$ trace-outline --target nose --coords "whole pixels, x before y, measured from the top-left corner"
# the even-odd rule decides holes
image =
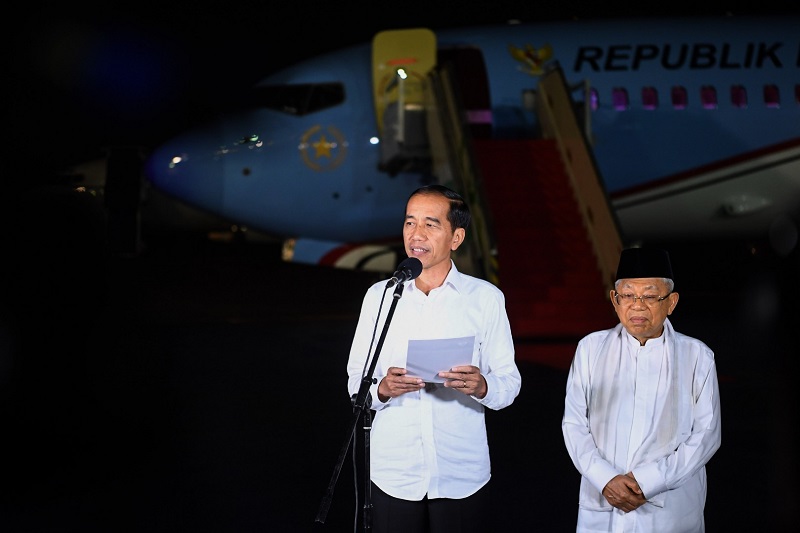
[[[418,224],[411,229],[410,238],[414,240],[421,240],[425,238],[424,227]]]

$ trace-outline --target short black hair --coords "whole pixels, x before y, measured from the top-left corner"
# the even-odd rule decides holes
[[[448,187],[438,184],[429,184],[416,189],[409,197],[409,201],[414,195],[439,195],[444,197],[449,200],[450,207],[448,212],[447,217],[452,229],[462,228],[467,229],[471,221],[471,214],[468,206],[463,197]]]

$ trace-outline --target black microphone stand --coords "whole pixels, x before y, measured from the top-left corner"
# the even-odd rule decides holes
[[[371,419],[370,409],[372,400],[368,390],[375,381],[373,377],[377,362],[397,304],[402,295],[405,283],[397,283],[390,308],[377,346],[368,370],[362,379],[358,393],[353,398],[353,417],[326,493],[323,498],[315,522],[324,523],[332,500],[333,493],[347,453],[355,434],[355,430],[359,420],[363,415],[365,469],[364,484],[364,496],[363,519],[364,531],[372,531],[372,505],[370,471],[369,467],[370,461],[370,441]]]

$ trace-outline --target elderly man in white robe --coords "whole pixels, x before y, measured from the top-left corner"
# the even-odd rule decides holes
[[[576,533],[598,532],[695,533],[705,531],[704,512],[707,490],[706,465],[721,444],[721,417],[718,382],[713,352],[705,343],[674,331],[669,319],[679,300],[668,252],[659,249],[631,248],[622,251],[614,289],[610,291],[610,298],[621,323],[614,328],[589,334],[579,342],[568,376],[562,430],[567,451],[581,476]]]

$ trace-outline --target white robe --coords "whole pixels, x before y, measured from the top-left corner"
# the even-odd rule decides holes
[[[568,377],[562,430],[569,455],[581,475],[577,533],[599,532],[694,533],[704,531],[703,512],[707,490],[705,466],[721,444],[719,391],[713,352],[699,340],[677,333],[667,319],[662,337],[648,340],[644,347],[620,325],[613,329],[590,334],[579,342]],[[627,514],[612,507],[602,495],[602,490],[612,477],[632,471],[648,502],[634,511]]]

